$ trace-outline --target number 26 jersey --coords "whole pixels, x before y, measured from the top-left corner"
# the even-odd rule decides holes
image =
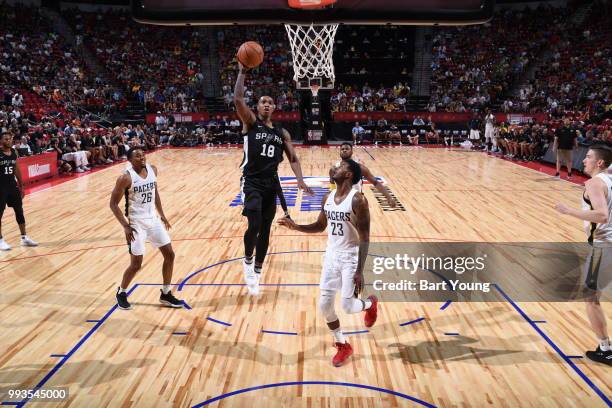
[[[258,119],[249,131],[244,136],[244,155],[242,163],[240,167],[244,177],[250,177],[265,178],[275,176],[277,173],[279,163],[283,160],[283,139],[281,130],[277,128],[269,128],[263,122]]]
[[[125,214],[128,220],[155,218],[156,216],[155,204],[156,182],[156,176],[151,166],[147,163],[146,167],[147,171],[147,175],[144,179],[130,166],[126,171],[130,176],[132,181],[130,187],[126,189],[125,193],[126,203],[126,209]]]

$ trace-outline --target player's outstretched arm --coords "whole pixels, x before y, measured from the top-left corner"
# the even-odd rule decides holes
[[[234,101],[239,119],[243,122],[243,130],[246,131],[255,123],[256,117],[254,113],[247,105],[244,99],[244,83],[245,77],[244,68],[242,64],[238,62],[239,69],[235,86],[234,93]]]
[[[390,194],[388,190],[384,187],[382,183],[380,183],[367,167],[363,165],[360,165],[363,177],[375,187],[378,191],[384,195],[388,203],[392,208],[396,208],[396,202],[394,198]]]
[[[324,205],[326,201],[329,193],[325,195],[322,201],[321,210],[315,223],[303,225],[297,224],[289,217],[284,217],[280,219],[277,223],[290,229],[305,233],[317,233],[325,231],[327,224],[327,218],[324,211]]]
[[[571,208],[563,204],[556,204],[555,209],[560,213],[572,216],[581,220],[593,223],[608,223],[608,213],[607,202],[605,194],[606,186],[604,182],[597,178],[592,178],[585,183],[586,192],[590,201],[591,201],[592,210],[584,210]]]
[[[356,292],[359,293],[362,291],[364,282],[363,271],[369,248],[370,224],[370,218],[369,207],[366,197],[361,193],[356,193],[353,198],[352,203],[353,210],[355,213],[355,226],[359,235],[359,244],[358,263],[355,278]]]
[[[302,173],[301,166],[300,162],[294,148],[292,144],[291,137],[289,133],[286,129],[282,129],[283,137],[283,148],[286,155],[289,161],[291,167],[297,179],[298,187],[310,195],[314,194],[313,190],[305,184]]]
[[[171,225],[165,216],[162,206],[161,199],[159,194],[159,190],[158,185],[155,191],[155,206],[158,213],[162,222],[163,222],[166,228],[166,229],[170,229]],[[156,176],[158,175],[158,171],[156,167],[152,165],[151,166]]]
[[[122,174],[118,179],[111,195],[110,202],[110,207],[113,213],[117,219],[124,229],[125,236],[127,241],[130,242],[134,240],[134,233],[136,232],[129,224],[128,220],[124,216],[119,207],[119,203],[126,190],[130,187],[131,183],[130,175],[126,174]]]

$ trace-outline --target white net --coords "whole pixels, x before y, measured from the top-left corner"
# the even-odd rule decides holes
[[[297,25],[285,24],[291,47],[293,60],[294,75],[294,79],[299,86],[301,80],[323,79],[323,83],[333,85],[335,78],[333,62],[333,48],[335,35],[339,24],[314,25]]]

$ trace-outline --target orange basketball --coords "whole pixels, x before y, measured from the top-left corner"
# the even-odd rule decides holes
[[[263,48],[255,41],[249,41],[242,44],[239,48],[237,54],[237,58],[240,63],[244,66],[248,68],[253,68],[258,66],[263,62],[264,54]]]

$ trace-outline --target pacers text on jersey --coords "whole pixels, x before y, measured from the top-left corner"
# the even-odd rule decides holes
[[[335,221],[343,221],[350,222],[351,220],[351,213],[349,212],[337,211],[332,211],[324,210],[328,220]]]
[[[156,181],[138,186],[134,186],[132,191],[136,194],[137,193],[141,193],[148,192],[155,189],[156,187]]]

